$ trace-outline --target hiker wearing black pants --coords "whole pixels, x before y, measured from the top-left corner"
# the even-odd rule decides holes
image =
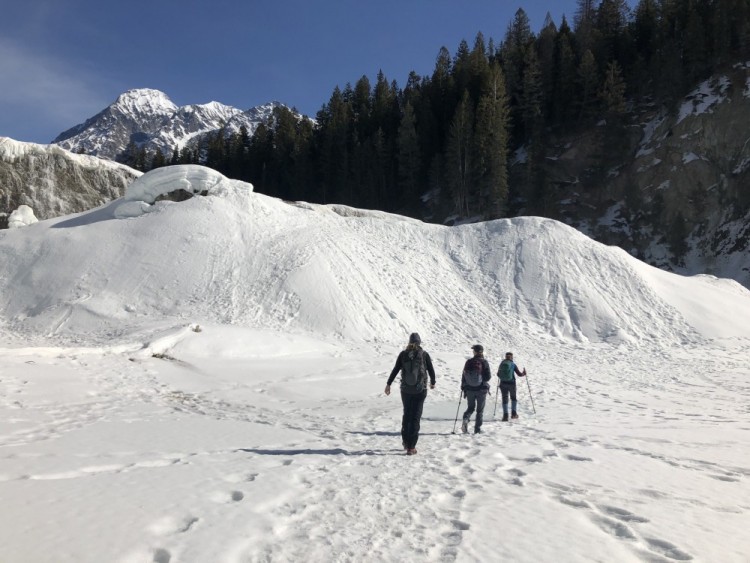
[[[526,369],[522,373],[513,360],[513,353],[507,352],[504,360],[500,363],[497,374],[500,381],[499,385],[502,396],[503,416],[502,421],[508,421],[508,409],[509,397],[511,402],[511,418],[518,419],[517,408],[516,381],[515,376],[523,377],[526,376]]]
[[[407,347],[399,355],[385,387],[385,394],[390,396],[390,387],[398,373],[402,372],[400,389],[403,406],[402,429],[401,428],[402,444],[408,455],[413,455],[417,453],[416,446],[419,436],[420,425],[424,402],[427,395],[427,381],[428,375],[430,380],[429,388],[434,390],[436,379],[435,372],[429,354],[421,348],[421,339],[417,333],[411,333]]]
[[[468,407],[463,416],[462,429],[463,433],[468,433],[468,427],[471,416],[476,408],[476,417],[474,427],[474,434],[480,433],[483,420],[483,413],[489,388],[489,382],[491,378],[491,372],[489,364],[483,355],[483,346],[475,344],[472,348],[474,357],[466,361],[462,375],[461,389],[467,399]]]

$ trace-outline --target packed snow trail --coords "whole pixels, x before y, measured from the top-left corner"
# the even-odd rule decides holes
[[[655,356],[568,347],[539,356],[517,349],[518,360],[527,365],[538,414],[533,416],[525,388],[519,388],[520,420],[504,424],[487,412],[482,436],[452,434],[463,355],[432,349],[439,382],[426,401],[418,456],[406,457],[400,446],[400,398],[381,393],[399,348],[360,346],[201,324],[201,332],[176,330],[128,353],[61,349],[38,355],[6,349],[0,353],[3,375],[0,493],[6,508],[0,518],[0,539],[4,561],[39,561],[54,553],[56,561],[289,561],[467,561],[511,558],[521,561],[660,561],[711,560],[719,548],[723,561],[742,561],[747,552],[744,531],[748,525],[750,462],[746,449],[750,421],[742,397],[749,398],[747,349],[724,350],[717,366],[723,374],[719,382],[693,369],[704,353],[668,349]],[[492,364],[501,358],[500,347],[486,346]],[[40,519],[38,515],[58,510],[65,518]]]

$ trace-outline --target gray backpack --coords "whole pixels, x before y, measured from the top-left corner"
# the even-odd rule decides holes
[[[466,365],[463,376],[465,384],[470,387],[480,387],[483,382],[482,374],[483,368],[483,363],[481,359],[476,357],[469,360]]]
[[[427,372],[424,360],[424,351],[421,349],[414,349],[406,352],[402,361],[402,378],[401,376],[402,385],[415,392],[422,392],[426,387]]]

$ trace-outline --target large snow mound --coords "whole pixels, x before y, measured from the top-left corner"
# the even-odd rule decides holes
[[[749,337],[750,293],[736,283],[704,277],[684,278],[653,269],[618,249],[604,246],[556,221],[538,218],[518,218],[457,227],[433,225],[382,213],[359,212],[346,207],[288,203],[252,192],[252,187],[196,165],[155,170],[133,184],[124,199],[87,213],[46,221],[0,234],[0,327],[18,334],[42,334],[66,340],[99,338],[105,340],[150,324],[198,321],[321,335],[377,343],[417,330],[426,340],[452,346],[478,341],[499,341],[511,346],[550,339],[635,345],[682,345],[710,338]],[[149,206],[151,213],[123,220],[114,219],[113,211],[129,201]],[[185,188],[209,194],[182,202],[155,201],[159,194]],[[690,304],[704,303],[699,315]]]
[[[247,190],[252,190],[251,184],[230,180],[218,172],[209,168],[197,165],[179,165],[163,167],[150,171],[134,181],[127,189],[123,197],[114,209],[114,215],[119,218],[132,217],[141,215],[152,210],[152,204],[161,196],[180,190],[192,195],[218,195],[234,189]]]

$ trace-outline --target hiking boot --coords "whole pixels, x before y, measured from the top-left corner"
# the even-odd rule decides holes
[[[467,420],[463,420],[461,428],[463,433],[468,433],[468,427],[469,421]]]
[[[511,418],[514,419],[515,419],[519,418],[517,413],[514,410],[511,414]]]
[[[481,433],[481,429],[479,428],[475,428],[474,430],[474,434],[479,434]]]
[[[508,414],[506,413],[504,413],[502,419],[502,421],[508,421],[509,419]]]
[[[407,450],[406,455],[416,455],[417,453],[417,449],[415,448],[410,448],[408,449]]]

